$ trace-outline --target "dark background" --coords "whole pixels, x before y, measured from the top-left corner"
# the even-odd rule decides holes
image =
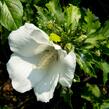
[[[101,22],[103,22],[108,19],[109,19],[109,1],[107,0],[81,0],[81,1],[80,5],[86,8],[89,8],[95,15],[99,17]]]

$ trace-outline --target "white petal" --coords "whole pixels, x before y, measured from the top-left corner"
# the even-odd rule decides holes
[[[45,69],[39,69],[37,66],[37,65],[40,61],[43,54],[43,53],[38,55],[28,58],[30,57],[23,57],[19,55],[13,54],[12,55],[10,59],[7,64],[7,69],[9,73],[9,77],[10,77],[12,81],[12,85],[15,90],[17,90],[17,91],[22,93],[27,91],[29,90],[37,84],[39,84],[41,80],[43,80],[48,73]]]
[[[32,87],[30,82],[27,77],[29,76],[29,75],[33,70],[33,64],[36,62],[34,57],[29,58],[19,57],[18,55],[14,54],[13,53],[10,59],[7,64],[7,69],[9,73],[9,77],[10,77],[12,81],[12,85],[15,90],[17,90],[17,91],[22,93],[31,89]]]
[[[59,80],[60,84],[67,87],[71,87],[72,81],[72,80],[74,77],[74,73],[76,65],[76,56],[72,50],[68,55],[65,56],[63,60],[61,60],[60,69],[60,76]]]
[[[32,88],[31,85],[30,81],[27,79],[27,77],[32,70],[32,65],[27,62],[20,57],[14,54],[13,54],[7,64],[7,69],[9,73],[9,75],[12,80],[12,84],[13,88],[19,92],[23,92],[22,93],[31,89]]]
[[[55,50],[59,50],[62,49],[61,46],[58,45],[53,43],[53,45],[55,49]]]
[[[53,96],[53,95],[55,88],[57,85],[59,77],[59,72],[58,74],[55,68],[57,68],[55,67],[53,68],[51,68],[45,71],[46,72],[47,72],[46,76],[39,82],[34,86],[34,91],[37,97],[37,100],[40,101],[45,102],[49,102],[49,101]]]
[[[14,52],[23,56],[33,56],[33,55],[41,52],[42,51],[46,49],[47,46],[48,48],[49,43],[49,39],[46,33],[41,30],[32,24],[27,23],[23,26],[22,26],[18,29],[10,33],[9,37],[9,41],[10,49]]]

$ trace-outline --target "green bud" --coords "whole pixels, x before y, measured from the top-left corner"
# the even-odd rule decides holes
[[[67,43],[64,48],[66,51],[70,52],[72,49],[74,52],[74,47],[71,43]]]

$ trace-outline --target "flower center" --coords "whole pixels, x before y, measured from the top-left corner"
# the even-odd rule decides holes
[[[54,62],[55,64],[58,59],[58,53],[54,48],[50,48],[44,51],[40,60],[37,66],[39,68],[46,68],[51,67],[52,64],[53,66]]]

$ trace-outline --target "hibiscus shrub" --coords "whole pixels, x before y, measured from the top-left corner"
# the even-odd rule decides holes
[[[89,9],[83,4],[82,0],[43,0],[45,1],[38,0],[0,0],[0,33],[1,31],[0,40],[0,98],[0,108],[13,108],[24,108],[24,109],[36,107],[38,106],[42,109],[48,109],[46,108],[55,109],[90,109],[108,109],[109,107],[109,20],[101,17],[94,14],[91,9],[95,11],[93,8]],[[29,73],[25,70],[31,71],[30,65],[36,69],[37,63],[38,60],[38,66],[37,70],[32,71],[32,74],[28,77]],[[41,78],[40,75],[44,75],[43,80],[37,82],[37,85],[34,81]],[[38,69],[47,66],[47,69],[43,69],[43,72]],[[37,73],[36,77],[30,76],[34,73]],[[30,59],[32,57],[32,53],[37,56]],[[46,82],[45,77],[49,82],[45,85]],[[20,65],[24,70],[19,69]],[[51,77],[53,72],[55,76]],[[33,52],[33,47],[36,49]],[[44,94],[41,94],[43,91],[44,89]],[[13,51],[15,53],[11,55]],[[47,72],[50,71],[49,75]],[[50,93],[46,92],[49,90]],[[49,103],[42,103],[47,102]],[[34,66],[31,65],[34,64]]]

